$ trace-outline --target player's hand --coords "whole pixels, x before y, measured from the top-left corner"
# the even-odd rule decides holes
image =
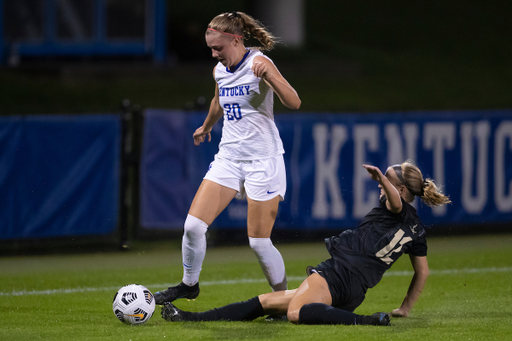
[[[206,138],[208,138],[208,142],[211,142],[211,133],[210,135],[211,130],[205,130],[203,126],[202,126],[197,129],[196,130],[193,135],[194,140],[194,144],[197,146],[204,142]]]
[[[409,316],[409,312],[404,310],[405,309],[399,308],[394,310],[389,314],[393,317],[407,317]]]
[[[366,165],[366,164],[362,166],[368,171],[368,172],[373,180],[380,182],[383,176],[383,175],[379,168],[371,165]]]
[[[269,73],[269,71],[267,65],[263,62],[254,62],[253,65],[252,70],[255,76],[259,78],[264,78],[268,77]]]

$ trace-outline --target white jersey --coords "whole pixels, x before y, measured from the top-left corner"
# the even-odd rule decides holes
[[[219,62],[216,67],[214,76],[219,88],[219,102],[224,111],[224,117],[221,140],[219,146],[219,151],[217,155],[223,158],[234,160],[255,160],[278,156],[284,153],[283,145],[274,121],[273,106],[273,91],[266,82],[255,76],[252,70],[253,61],[256,56],[265,56],[258,50],[249,48],[247,53],[233,73]]]

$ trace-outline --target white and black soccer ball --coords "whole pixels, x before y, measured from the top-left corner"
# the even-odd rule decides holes
[[[147,322],[152,316],[155,310],[155,300],[153,294],[144,286],[136,284],[132,284],[120,288],[114,297],[113,302],[113,312],[120,321],[129,324],[141,324]]]

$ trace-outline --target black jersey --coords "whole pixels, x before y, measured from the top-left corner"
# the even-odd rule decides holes
[[[393,213],[386,208],[386,199],[383,195],[380,200],[380,205],[371,210],[362,220],[357,229],[343,231],[340,235],[331,237],[326,239],[327,250],[336,262],[342,265],[361,278],[363,284],[368,288],[374,287],[381,279],[383,275],[403,253],[411,254],[417,256],[427,256],[426,232],[417,214],[416,209],[402,199],[402,209],[400,213]]]

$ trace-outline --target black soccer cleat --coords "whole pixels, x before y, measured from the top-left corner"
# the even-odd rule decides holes
[[[172,303],[168,302],[165,302],[163,307],[161,310],[161,315],[164,320],[171,322],[180,322],[184,320],[184,318],[182,314],[182,311],[175,307]]]
[[[310,276],[313,272],[314,274],[314,267],[312,266],[307,266],[306,271],[307,276]]]
[[[198,283],[191,287],[187,285],[182,282],[178,285],[155,293],[154,295],[156,304],[161,305],[167,302],[171,302],[177,299],[184,298],[191,299],[195,299],[199,295],[200,289]]]
[[[388,313],[382,312],[377,312],[379,313],[375,313],[370,316],[363,316],[362,323],[360,324],[367,325],[386,326],[390,326],[390,318]]]

